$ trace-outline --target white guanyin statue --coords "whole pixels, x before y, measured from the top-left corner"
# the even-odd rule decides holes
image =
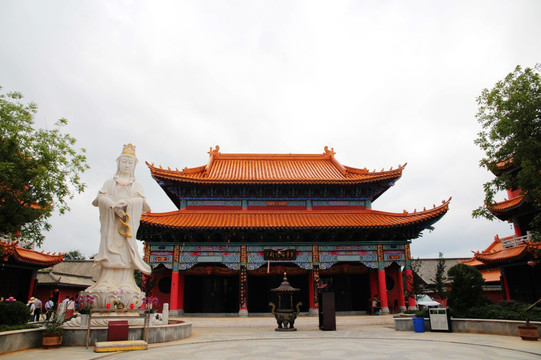
[[[147,275],[151,273],[151,268],[142,259],[137,246],[136,234],[139,226],[141,214],[151,210],[145,199],[142,185],[135,180],[134,174],[137,161],[135,154],[135,148],[132,144],[124,145],[123,150],[117,161],[117,173],[113,178],[106,181],[92,204],[99,208],[101,228],[101,237],[99,251],[94,258],[94,266],[101,266],[100,274],[97,282],[83,292],[95,297],[95,307],[105,308],[108,302],[112,307],[115,300],[120,301],[126,306],[133,304],[138,309],[141,305],[144,294],[135,283],[134,270],[138,270]]]

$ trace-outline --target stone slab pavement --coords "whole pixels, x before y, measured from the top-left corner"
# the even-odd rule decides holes
[[[517,337],[476,334],[429,332],[421,333],[395,331],[392,316],[337,316],[337,331],[320,331],[317,327],[318,321],[317,317],[300,317],[295,324],[298,331],[290,332],[275,332],[276,324],[272,317],[180,317],[176,319],[192,322],[192,337],[170,343],[150,344],[149,350],[111,353],[94,353],[91,348],[65,346],[54,349],[34,349],[0,355],[1,360],[111,359],[109,360],[140,359],[158,360],[171,359],[366,359],[420,360],[451,359],[541,359],[541,342],[524,341]]]

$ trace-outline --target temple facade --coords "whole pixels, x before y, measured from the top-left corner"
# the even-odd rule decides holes
[[[485,250],[475,252],[474,257],[464,262],[465,264],[476,267],[481,273],[485,280],[485,296],[489,298],[496,303],[501,300],[514,300],[524,302],[533,302],[541,297],[541,266],[539,262],[539,253],[541,249],[541,242],[533,242],[530,223],[539,211],[526,198],[526,194],[520,189],[509,188],[507,192],[508,199],[493,204],[487,207],[490,212],[500,220],[513,224],[514,234],[500,238],[497,234],[493,241]],[[497,164],[497,170],[494,174],[498,176],[503,173],[510,173],[513,177],[518,169],[511,159]]]
[[[436,222],[448,211],[449,200],[419,211],[395,213],[373,210],[372,203],[401,177],[405,165],[390,170],[374,171],[346,166],[337,161],[333,149],[325,148],[323,154],[225,154],[217,147],[210,150],[208,164],[199,167],[173,170],[147,163],[152,176],[179,209],[171,212],[143,214],[137,238],[145,242],[145,260],[153,269],[154,294],[169,304],[172,313],[237,313],[241,315],[269,312],[270,290],[279,285],[285,272],[292,286],[300,289],[301,311],[314,313],[318,310],[318,291],[334,291],[337,312],[361,313],[370,311],[370,299],[378,295],[382,313],[415,308],[415,300],[408,279],[412,278],[410,247],[411,241]]]

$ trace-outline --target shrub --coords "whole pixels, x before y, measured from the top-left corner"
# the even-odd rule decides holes
[[[524,321],[528,319],[532,321],[541,321],[541,307],[536,307],[527,312],[525,311],[528,306],[527,304],[522,304],[510,303],[508,304],[500,304],[496,305],[492,304],[483,306],[475,306],[461,313],[454,312],[451,314],[455,317],[470,318],[497,319],[512,320],[520,320]]]
[[[484,280],[480,272],[476,268],[460,263],[449,269],[448,274],[453,279],[447,305],[458,313],[462,314],[468,309],[477,306],[487,304],[488,299],[484,298],[482,295],[483,291],[482,287]]]
[[[0,327],[0,332],[8,331],[21,330],[27,329],[38,328],[39,326],[40,325],[27,323],[28,324],[14,325],[7,325],[1,324]]]
[[[0,303],[0,324],[7,325],[20,325],[25,324],[28,322],[30,315],[30,311],[28,307],[23,303],[19,301],[4,301]]]
[[[429,310],[428,308],[424,308],[415,312],[415,317],[420,318],[428,318],[429,316]]]

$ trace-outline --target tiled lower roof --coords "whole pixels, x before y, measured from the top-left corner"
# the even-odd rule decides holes
[[[527,245],[522,245],[512,248],[505,249],[498,251],[490,253],[476,253],[475,258],[485,264],[490,264],[510,262],[516,261],[522,259],[528,252]]]
[[[477,259],[475,255],[478,254],[488,254],[500,251],[503,249],[502,243],[500,237],[496,234],[493,241],[486,249],[481,252],[474,252],[474,256],[470,259],[463,261],[464,264],[471,266],[479,266],[484,265],[484,263]]]
[[[367,209],[335,210],[331,211],[317,210],[312,211],[302,210],[205,210],[180,210],[164,213],[146,213],[141,216],[141,225],[153,226],[177,229],[336,229],[345,228],[354,229],[394,228],[420,224],[424,224],[428,226],[441,218],[448,210],[449,201],[446,201],[441,205],[432,209],[411,213],[391,213]]]
[[[98,279],[100,272],[100,266],[94,266],[93,260],[65,260],[52,268],[48,268],[39,270],[37,275],[38,285],[72,286],[79,287],[87,287],[93,285]]]
[[[37,280],[39,285],[47,285],[66,286],[87,287],[92,285],[95,283],[90,276],[86,276],[67,274],[59,274],[52,271],[47,272],[43,272],[39,271],[37,276]]]

